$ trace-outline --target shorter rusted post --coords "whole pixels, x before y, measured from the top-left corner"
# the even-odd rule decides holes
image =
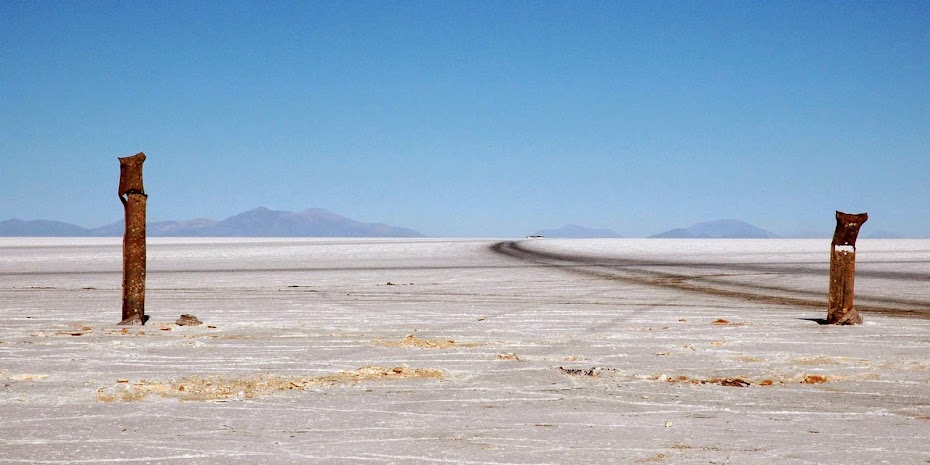
[[[121,325],[145,324],[144,309],[146,265],[146,210],[147,196],[144,191],[142,177],[142,165],[146,157],[143,152],[133,156],[118,158],[120,163],[120,178],[118,192],[120,200],[124,206],[125,218],[125,231],[123,241],[123,284],[122,317]]]
[[[828,324],[844,325],[861,324],[863,319],[853,305],[854,294],[855,261],[856,241],[861,225],[868,220],[868,213],[850,214],[836,211],[836,217],[837,223],[832,242],[830,271],[829,306],[827,320]]]

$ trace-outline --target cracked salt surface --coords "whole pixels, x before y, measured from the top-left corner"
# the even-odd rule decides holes
[[[857,295],[867,324],[853,327],[824,326],[829,243],[810,241],[531,240],[512,244],[472,240],[243,239],[150,239],[146,312],[152,318],[146,327],[118,327],[121,277],[120,239],[0,239],[0,463],[458,463],[491,464],[625,463],[637,464],[810,463],[835,464],[930,463],[930,417],[930,241],[863,240],[858,244]],[[176,326],[180,314],[195,314],[204,325]]]

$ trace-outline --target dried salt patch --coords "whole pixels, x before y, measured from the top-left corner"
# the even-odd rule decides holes
[[[741,378],[712,378],[708,379],[692,378],[683,375],[676,377],[669,377],[663,374],[656,378],[659,382],[680,383],[686,383],[698,385],[713,384],[730,387],[746,387],[751,385],[752,383]]]
[[[436,348],[467,347],[474,347],[480,345],[476,343],[460,343],[450,339],[423,339],[411,334],[399,341],[374,340],[373,342],[377,345],[388,347],[411,347],[431,349]]]
[[[95,398],[100,402],[123,402],[140,401],[151,395],[188,401],[222,401],[232,399],[250,399],[283,391],[357,384],[366,381],[385,381],[407,379],[443,379],[445,375],[442,370],[401,366],[390,368],[366,366],[354,370],[316,377],[299,377],[289,378],[276,375],[262,374],[245,377],[231,377],[217,376],[205,377],[191,376],[165,382],[141,380],[130,385],[119,381],[117,386],[98,388]]]
[[[829,381],[827,377],[819,375],[806,375],[801,382],[803,384],[821,384],[826,383]]]
[[[638,463],[661,462],[665,461],[668,457],[668,455],[664,453],[660,453],[656,455],[648,458],[639,460],[637,461]]]
[[[726,378],[719,381],[719,384],[723,386],[736,387],[745,387],[750,385],[750,383],[740,378]]]
[[[805,356],[791,359],[789,362],[800,365],[808,365],[812,366],[821,365],[867,365],[870,363],[868,360],[843,357],[813,356]]]
[[[32,381],[43,380],[49,378],[49,374],[18,374],[10,376],[10,380],[23,381]]]
[[[881,368],[883,368],[913,372],[924,371],[930,371],[930,363],[925,361],[907,360],[902,360],[891,363],[883,363]]]
[[[82,327],[71,329],[65,329],[56,331],[53,335],[60,336],[82,336],[94,330],[89,326],[80,326]],[[36,334],[32,334],[32,336],[39,336]],[[48,335],[43,334],[44,337]]]

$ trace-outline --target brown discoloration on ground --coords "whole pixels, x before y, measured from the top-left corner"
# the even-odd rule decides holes
[[[391,368],[367,366],[354,370],[316,377],[289,377],[267,374],[260,374],[244,377],[211,376],[207,377],[191,376],[169,381],[156,381],[142,380],[129,384],[123,379],[118,379],[115,386],[98,388],[96,395],[97,402],[125,402],[140,401],[150,396],[155,396],[190,401],[224,400],[234,398],[244,398],[249,399],[291,390],[302,390],[377,381],[391,381],[407,379],[430,379],[439,380],[444,378],[444,371],[436,369],[414,368],[399,366]]]
[[[723,386],[736,387],[746,387],[755,384],[763,385],[761,382],[755,383],[750,382],[738,377],[716,378],[701,379],[697,378],[690,378],[684,375],[676,377],[668,377],[664,379],[670,383],[704,384],[715,384]],[[772,385],[770,383],[764,385]]]
[[[846,377],[803,374],[796,376],[780,376],[772,378],[757,379],[750,377],[710,377],[712,378],[689,377],[684,375],[676,376],[668,376],[664,375],[654,376],[653,379],[670,383],[676,383],[698,385],[714,384],[724,386],[734,387],[763,386],[772,386],[776,384],[784,385],[789,383],[812,384],[822,384],[846,379]]]
[[[662,462],[668,459],[668,455],[664,453],[660,453],[656,455],[648,458],[637,460],[637,463],[655,463]]]
[[[60,331],[55,333],[56,336],[82,336],[88,334],[92,331],[90,327],[84,327],[79,330],[67,331]]]
[[[824,366],[847,365],[865,366],[870,364],[869,360],[840,357],[814,356],[808,356],[806,357],[800,357],[792,358],[790,362],[797,365],[810,366]]]
[[[461,343],[451,339],[423,339],[413,335],[409,335],[398,341],[394,341],[375,339],[373,343],[380,346],[387,347],[408,347],[426,349],[465,347],[475,347],[481,345],[477,343]]]
[[[154,325],[150,323],[148,326],[150,330],[155,329],[162,331],[161,333],[151,331],[148,333],[140,328],[128,327],[122,327],[118,329],[100,328],[94,328],[90,326],[69,324],[56,328],[45,328],[29,333],[30,337],[41,337],[62,336],[67,337],[90,336],[171,336],[166,334],[174,329],[185,332],[182,337],[188,339],[196,338],[225,339],[245,339],[254,338],[254,336],[239,334],[210,334],[206,331],[189,326],[181,327],[171,323],[158,323]],[[218,329],[216,325],[206,326],[206,330],[213,332]]]

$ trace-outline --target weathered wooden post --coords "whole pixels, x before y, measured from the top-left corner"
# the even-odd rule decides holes
[[[855,244],[861,225],[868,220],[868,213],[850,214],[836,211],[836,217],[837,223],[832,242],[832,248],[830,270],[829,306],[827,320],[827,324],[845,325],[860,324],[864,321],[853,305],[854,293],[855,259]]]
[[[133,156],[118,158],[120,163],[120,178],[118,190],[119,197],[124,207],[125,217],[125,229],[123,241],[123,274],[122,319],[119,325],[144,325],[146,318],[144,314],[146,263],[146,208],[147,196],[143,189],[142,166],[146,158],[145,154],[141,152]]]

